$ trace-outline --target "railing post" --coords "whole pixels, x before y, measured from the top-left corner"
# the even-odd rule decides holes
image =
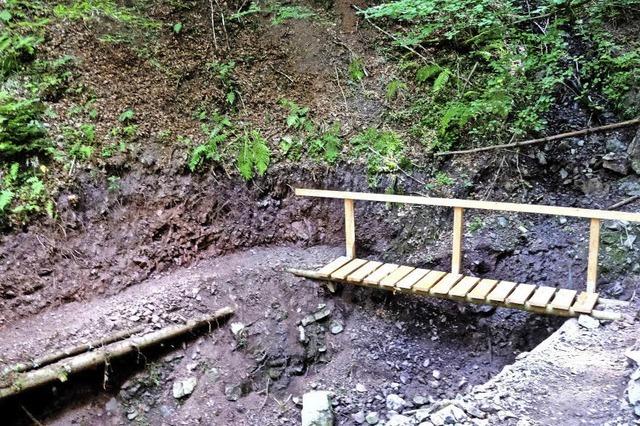
[[[346,256],[350,258],[356,258],[355,231],[355,211],[354,200],[350,199],[344,199],[345,221],[345,232],[346,252]]]
[[[588,259],[587,280],[587,292],[595,293],[598,273],[598,260],[600,236],[600,219],[592,218],[590,224],[590,233]]]
[[[453,274],[457,274],[461,273],[462,257],[463,233],[463,208],[459,207],[454,207],[453,239],[452,250],[452,264],[451,271]]]

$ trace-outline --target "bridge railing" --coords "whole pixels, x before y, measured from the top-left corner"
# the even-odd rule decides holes
[[[451,273],[461,274],[463,248],[464,214],[464,209],[475,209],[561,216],[585,218],[590,220],[590,234],[588,252],[587,283],[587,292],[595,293],[598,273],[598,261],[601,220],[616,220],[640,223],[640,213],[553,206],[455,199],[371,193],[295,188],[295,194],[299,196],[305,196],[338,199],[344,199],[346,256],[354,259],[356,255],[355,232],[355,201],[365,201],[412,204],[446,207],[453,208],[454,213]]]

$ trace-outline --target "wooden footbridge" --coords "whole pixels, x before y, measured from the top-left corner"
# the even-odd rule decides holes
[[[640,222],[640,213],[599,210],[551,206],[409,196],[308,189],[295,189],[295,195],[339,199],[344,199],[345,219],[346,255],[333,260],[317,271],[293,269],[289,271],[300,276],[388,290],[395,292],[409,293],[457,301],[506,307],[539,313],[571,317],[586,314],[601,319],[618,319],[620,314],[596,309],[601,302],[616,302],[600,298],[596,288],[601,220],[612,220]],[[494,279],[466,276],[461,273],[463,238],[463,217],[465,209],[475,209],[540,214],[585,218],[590,220],[590,231],[586,291],[578,292],[572,289],[552,287]],[[450,272],[432,270],[357,258],[355,240],[355,200],[391,203],[401,203],[449,207],[454,210],[452,261]]]

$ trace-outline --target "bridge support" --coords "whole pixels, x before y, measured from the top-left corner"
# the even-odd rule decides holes
[[[600,231],[601,223],[600,219],[592,218],[590,222],[590,234],[588,258],[587,281],[587,292],[595,293],[598,273],[598,257],[599,251]]]

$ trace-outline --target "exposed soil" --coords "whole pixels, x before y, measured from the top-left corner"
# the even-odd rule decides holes
[[[126,420],[128,414],[137,413],[136,422],[155,424],[299,424],[295,400],[313,387],[334,390],[340,424],[349,424],[350,415],[362,409],[384,411],[384,396],[401,388],[408,401],[416,395],[434,399],[449,398],[487,380],[522,351],[531,349],[559,324],[559,320],[506,310],[463,315],[454,303],[394,295],[362,288],[345,288],[333,296],[322,285],[282,272],[287,267],[317,267],[341,253],[340,249],[319,246],[308,249],[285,247],[262,248],[220,257],[135,285],[117,295],[88,302],[73,302],[0,329],[3,363],[10,363],[137,324],[147,324],[150,329],[190,318],[228,304],[238,310],[230,322],[240,322],[248,326],[241,338],[234,338],[227,324],[187,345],[121,363],[113,363],[106,390],[101,392],[102,373],[98,372],[61,384],[7,402],[2,410],[13,424],[31,423],[21,407],[50,424],[113,424]],[[198,378],[197,390],[183,403],[171,395],[173,381],[193,376]],[[306,315],[318,311],[320,303],[331,312],[327,318],[304,326],[307,342],[299,342],[299,323]],[[236,402],[225,398],[225,386],[239,385],[243,396]],[[329,332],[333,323],[340,323],[345,330],[335,335]],[[356,384],[364,385],[366,392],[355,391]],[[438,370],[442,376],[436,381],[431,372]],[[42,404],[54,395],[55,403]],[[134,370],[142,371],[128,378]]]

